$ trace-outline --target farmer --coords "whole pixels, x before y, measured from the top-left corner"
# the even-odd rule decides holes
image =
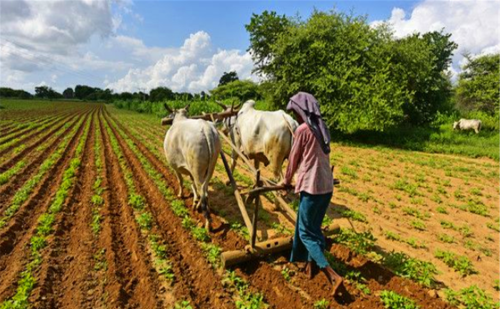
[[[313,273],[313,268],[319,267],[325,274],[333,286],[333,294],[342,282],[342,277],[337,274],[329,264],[324,255],[325,245],[325,239],[321,230],[321,225],[333,192],[333,177],[330,167],[329,157],[330,149],[330,135],[321,117],[318,101],[311,94],[304,92],[299,92],[291,98],[286,109],[293,112],[300,125],[295,131],[293,145],[289,157],[289,164],[282,184],[291,188],[292,178],[297,171],[295,192],[300,194],[300,201],[291,256],[291,262],[307,262],[305,270],[311,280]]]

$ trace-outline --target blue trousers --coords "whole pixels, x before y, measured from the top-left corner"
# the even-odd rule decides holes
[[[318,195],[314,195],[304,192],[300,192],[300,203],[299,207],[291,256],[291,262],[298,262],[315,261],[320,268],[324,268],[330,265],[323,254],[326,245],[324,236],[321,230],[321,225],[332,196],[332,193]]]

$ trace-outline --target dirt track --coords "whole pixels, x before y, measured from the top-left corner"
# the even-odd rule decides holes
[[[236,308],[235,302],[239,297],[237,291],[228,287],[224,280],[226,275],[222,269],[214,269],[207,259],[199,241],[195,240],[172,209],[172,201],[166,199],[158,183],[176,191],[176,180],[153,145],[161,145],[161,136],[142,134],[144,129],[126,125],[108,111],[104,105],[90,104],[63,114],[44,114],[45,120],[52,124],[48,130],[25,137],[22,141],[27,146],[17,154],[11,154],[11,146],[2,153],[0,172],[9,170],[21,160],[26,160],[28,164],[0,187],[0,216],[4,216],[15,195],[38,171],[41,164],[48,159],[59,145],[63,145],[62,154],[28,194],[28,197],[0,230],[0,302],[11,299],[15,295],[21,274],[31,260],[30,240],[35,235],[40,216],[47,211],[63,181],[63,175],[75,154],[86,124],[91,125],[83,147],[80,166],[61,210],[56,216],[46,247],[41,250],[41,264],[33,273],[37,282],[29,295],[29,303],[35,308],[172,308],[176,303],[186,299],[195,308]],[[364,294],[354,284],[348,283],[341,296],[335,299],[331,296],[326,278],[320,273],[310,283],[296,266],[287,263],[287,257],[277,255],[265,260],[255,261],[234,268],[236,274],[249,283],[249,291],[262,294],[265,302],[272,308],[312,308],[319,299],[330,300],[330,308],[383,308],[378,295],[383,290],[392,290],[412,299],[424,308],[449,308],[448,304],[430,295],[427,289],[409,280],[398,277],[379,265],[355,255],[344,246],[333,245],[329,251],[350,270],[358,270],[365,277],[371,294]],[[242,249],[247,241],[230,227],[225,214],[219,213],[220,207],[214,207],[213,228],[209,242],[225,250]],[[150,243],[151,235],[157,236],[166,248],[166,254],[175,279],[167,281],[157,270]],[[137,210],[130,206],[130,194],[141,195],[144,200],[144,210],[152,215],[151,228],[146,231],[137,223]],[[100,232],[96,234],[91,229],[94,213],[92,200],[95,193],[94,183],[98,176],[102,178],[103,202],[98,211],[100,218]],[[213,200],[229,208],[236,208],[235,199],[212,187]],[[186,197],[184,201],[195,224],[201,225],[204,217],[192,210],[192,198]],[[7,116],[13,120],[35,119],[28,110],[18,114],[12,113]],[[286,280],[281,272],[285,266],[296,273],[291,280]],[[22,131],[7,125],[2,131],[23,137]],[[97,155],[102,162],[102,170],[96,168]],[[100,151],[95,151],[95,142],[101,145]],[[158,173],[159,178],[154,180],[151,173]],[[119,152],[111,145],[116,141]],[[47,146],[36,151],[42,144]],[[147,169],[145,161],[152,167]]]

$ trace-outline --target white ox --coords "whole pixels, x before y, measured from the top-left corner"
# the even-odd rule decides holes
[[[455,122],[454,121],[453,128],[455,130],[474,130],[477,135],[481,129],[482,123],[480,120],[474,119],[460,119],[459,121]]]
[[[165,108],[174,114],[173,122],[165,137],[164,144],[164,152],[169,165],[173,168],[179,182],[178,198],[182,196],[182,174],[187,175],[191,178],[195,209],[201,208],[204,214],[206,220],[205,224],[207,229],[210,229],[210,217],[207,194],[209,181],[211,179],[221,147],[219,136],[215,126],[211,123],[200,119],[196,120],[187,118],[187,111],[189,107],[182,109],[172,111],[165,104]]]
[[[259,163],[263,163],[266,167],[268,164],[276,179],[283,179],[282,168],[283,162],[288,156],[291,150],[293,138],[292,132],[298,127],[298,123],[290,116],[283,111],[262,111],[254,109],[255,101],[249,100],[244,103],[238,113],[234,124],[231,129],[231,136],[236,146],[250,159],[254,159],[255,168],[259,169]],[[235,151],[232,152],[232,164],[231,168],[233,172],[236,165],[237,155]]]

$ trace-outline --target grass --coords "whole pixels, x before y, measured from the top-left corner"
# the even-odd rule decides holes
[[[458,154],[474,158],[481,157],[488,157],[497,161],[499,160],[499,154],[498,150],[499,140],[498,130],[483,130],[478,134],[467,132],[461,132],[453,131],[452,124],[455,118],[451,117],[442,117],[430,126],[421,126],[417,127],[409,125],[405,125],[381,132],[367,131],[359,131],[354,134],[343,134],[339,132],[334,132],[332,136],[333,140],[339,141],[343,144],[356,147],[369,148],[377,147],[379,149],[399,149],[437,153]]]

